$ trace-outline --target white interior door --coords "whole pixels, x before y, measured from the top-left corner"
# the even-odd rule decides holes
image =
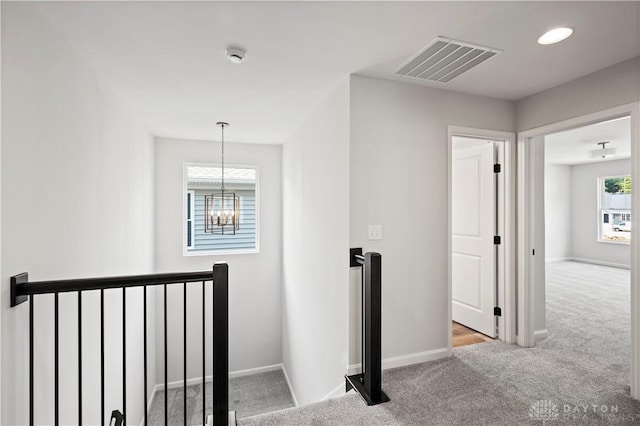
[[[495,155],[494,143],[487,143],[453,151],[452,174],[452,319],[457,322],[491,337],[496,337],[496,323],[493,309],[496,302],[496,248],[493,240],[496,230],[496,182],[493,170]]]

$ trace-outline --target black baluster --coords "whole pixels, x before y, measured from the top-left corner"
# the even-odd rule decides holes
[[[216,318],[215,314],[216,304],[216,294],[215,283],[211,280],[211,414],[213,417],[214,422],[216,418],[216,345]],[[215,265],[213,265],[214,271],[215,276]]]
[[[206,425],[206,364],[206,347],[205,343],[206,339],[205,328],[205,321],[206,317],[205,312],[206,303],[205,294],[205,280],[202,283],[202,399],[203,399],[202,403],[203,411],[202,415],[203,419],[203,425]]]
[[[101,344],[101,395],[101,422],[102,426],[106,425],[105,424],[105,407],[104,392],[105,388],[104,359],[104,300],[104,289],[100,289],[100,310]]]
[[[183,418],[184,416],[183,424],[187,426],[187,358],[187,296],[186,281],[183,285],[183,411],[184,409]]]
[[[78,424],[82,426],[82,292],[78,290]]]
[[[144,398],[143,402],[144,406],[144,422],[145,426],[147,426],[148,422],[148,414],[147,410],[148,406],[147,400],[148,402],[147,375],[147,286],[143,286],[143,329],[144,351]]]
[[[57,426],[59,425],[59,299],[57,291],[54,295],[54,365],[54,381],[55,385],[54,394],[54,424]]]
[[[29,422],[30,426],[34,426],[34,335],[33,331],[34,323],[34,297],[32,294],[29,298]]]
[[[125,425],[127,420],[126,397],[126,287],[123,287],[122,298],[123,320],[122,325],[123,325],[122,332],[122,347],[123,347],[122,351],[123,361],[122,359],[123,367],[123,411],[122,416],[123,414]]]
[[[164,408],[165,426],[168,425],[168,379],[167,356],[167,348],[168,350],[167,341],[167,286],[168,285],[164,284],[164,393],[165,391]]]

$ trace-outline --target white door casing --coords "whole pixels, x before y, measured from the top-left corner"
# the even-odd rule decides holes
[[[493,169],[495,154],[494,142],[453,151],[452,164],[452,265],[452,317],[454,321],[492,337],[496,337],[496,323],[493,309],[496,302],[496,251],[493,239],[496,234],[496,187]]]
[[[518,207],[518,224],[517,233],[518,245],[517,260],[518,278],[517,282],[518,292],[517,304],[518,318],[518,330],[517,343],[522,346],[529,347],[534,345],[534,327],[533,314],[534,306],[533,287],[535,280],[535,272],[533,251],[537,244],[543,245],[544,241],[535,241],[534,235],[536,230],[534,220],[535,206],[533,196],[535,173],[535,158],[532,140],[537,137],[625,116],[631,116],[631,175],[633,181],[640,181],[640,156],[638,151],[640,146],[640,101],[623,105],[531,129],[518,132],[517,153],[518,174],[517,179]],[[630,395],[635,399],[640,399],[640,325],[640,281],[638,273],[640,269],[640,255],[638,255],[638,228],[631,228],[631,280],[630,284],[631,326]],[[633,197],[632,202],[632,211],[640,211],[640,197]]]

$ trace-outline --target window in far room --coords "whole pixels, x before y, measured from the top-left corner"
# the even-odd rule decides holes
[[[631,228],[632,224],[631,213],[632,183],[629,175],[624,176],[602,177],[598,179],[599,213],[599,237],[597,241],[629,244],[631,239]]]
[[[183,251],[185,255],[242,253],[255,253],[259,251],[258,232],[258,168],[254,166],[225,166],[224,175],[225,196],[221,197],[222,170],[220,165],[206,164],[185,164],[184,169],[185,179],[184,198],[184,234]]]
[[[194,205],[195,191],[191,190],[187,190],[186,209],[186,245],[188,249],[194,249],[195,230],[193,218],[194,214]]]

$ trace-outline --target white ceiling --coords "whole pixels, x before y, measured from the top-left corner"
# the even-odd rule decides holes
[[[630,158],[631,154],[630,133],[631,128],[630,118],[626,118],[594,124],[545,136],[545,162],[551,164],[573,165],[601,161],[606,161]],[[596,144],[608,140],[607,148],[616,148],[616,156],[603,159],[589,159],[589,151],[602,148]]]
[[[322,99],[351,73],[387,78],[403,62],[438,35],[505,50],[501,54],[446,84],[422,83],[426,85],[499,98],[515,100],[629,59],[640,54],[640,2],[248,2],[39,2],[36,7],[103,78],[114,86],[132,110],[156,136],[208,139],[219,138],[215,122],[222,120],[232,123],[227,134],[230,141],[282,143]],[[574,35],[559,45],[541,46],[535,41],[546,30],[559,25],[574,27]],[[229,63],[222,52],[230,43],[244,46],[248,52],[247,60],[241,66]]]

